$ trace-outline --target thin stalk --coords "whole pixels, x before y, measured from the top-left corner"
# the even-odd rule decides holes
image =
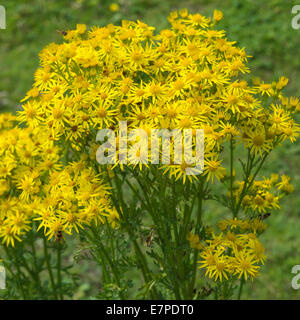
[[[47,246],[47,241],[45,237],[43,237],[43,239],[44,255],[46,260],[46,264],[49,276],[52,289],[53,293],[55,299],[58,300],[57,291],[56,293],[56,288],[55,284],[52,270],[51,266],[50,259]]]
[[[242,201],[246,194],[246,193],[252,185],[256,177],[264,163],[268,155],[266,152],[263,158],[253,176],[248,185],[247,183],[249,179],[250,175],[250,174],[253,168],[252,168],[254,157],[250,159],[250,162],[248,171],[246,174],[245,182],[242,190],[241,195],[239,199],[238,205],[237,205],[235,210],[234,211],[234,217],[237,217]]]
[[[16,264],[17,273],[15,275],[12,270],[7,266],[8,269],[14,277],[13,279],[16,279],[17,285],[19,288],[21,292],[22,299],[25,300],[26,298],[26,297],[23,285],[22,286],[22,282],[19,276],[22,273],[20,269],[19,264],[17,260],[17,256],[16,255],[14,250],[14,256]],[[4,249],[6,253],[6,254],[9,258],[10,261],[12,261],[11,257],[9,253],[9,249],[4,245]]]
[[[61,256],[62,248],[60,243],[58,243],[57,248],[57,279],[57,283],[58,293],[61,300],[63,300],[62,286],[61,269]]]
[[[141,269],[145,283],[151,282],[152,278],[147,262],[147,261],[138,244],[135,238],[135,236],[133,232],[132,227],[129,222],[128,213],[127,211],[128,209],[124,201],[119,180],[116,173],[114,176],[116,184],[117,190],[118,198],[121,203],[121,206],[118,205],[118,202],[113,194],[112,195],[112,200],[119,214],[123,217],[125,224],[126,230],[133,245],[137,259]],[[158,299],[158,294],[155,287],[154,285],[151,290],[150,293],[153,299]],[[112,188],[113,188],[111,181],[109,179],[109,182]],[[119,209],[122,208],[123,210]]]
[[[243,277],[240,282],[240,284],[238,294],[237,300],[240,300],[241,298],[241,296],[245,280],[244,281],[244,277]]]
[[[234,147],[233,138],[231,135],[230,144],[230,187],[231,205],[233,211],[234,211],[234,207],[233,190],[233,165],[234,151]]]
[[[103,273],[104,282],[110,283],[111,282],[111,278],[108,271],[106,267],[106,262],[105,264],[104,258],[101,251],[97,250],[94,254],[93,250],[90,251],[95,261],[96,261],[101,265]],[[85,230],[83,230],[84,235],[88,238],[89,242],[93,244],[95,243],[95,239]]]
[[[114,262],[110,257],[101,241],[98,236],[97,232],[93,229],[95,228],[91,228],[91,229],[99,247],[110,267],[117,283],[118,286],[121,290],[121,282],[118,273],[119,273]],[[125,300],[125,297],[122,291],[120,291],[120,295],[121,299]]]
[[[35,247],[33,239],[31,241],[31,246],[33,258],[33,262],[35,271],[33,274],[38,287],[39,293],[40,291],[41,296],[43,296],[43,292],[40,278],[40,274],[37,262],[37,259]]]
[[[204,181],[202,180],[201,179],[200,186],[197,196],[198,200],[197,217],[195,231],[196,236],[199,232],[200,226],[202,222],[203,208],[203,189]],[[198,249],[194,249],[194,253],[193,266],[192,276],[190,286],[190,292],[192,292],[195,285],[196,280],[197,268],[198,253],[199,251]]]
[[[36,284],[39,292],[42,293],[42,289],[40,279],[38,273],[36,273],[32,270],[31,270],[22,254],[21,256],[20,254],[20,258],[22,262],[22,265],[25,269],[29,275]]]

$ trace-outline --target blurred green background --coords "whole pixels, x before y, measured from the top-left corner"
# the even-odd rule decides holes
[[[192,12],[211,16],[214,9],[223,10],[224,18],[219,26],[227,31],[227,37],[232,41],[236,41],[240,47],[245,47],[248,54],[254,57],[248,62],[253,75],[261,77],[265,81],[272,81],[283,75],[291,79],[285,91],[287,95],[300,96],[300,30],[293,30],[291,26],[292,8],[298,2],[289,0],[188,0],[184,1],[160,0],[121,0],[117,1],[85,0],[68,1],[64,0],[55,1],[51,0],[0,0],[0,4],[6,6],[7,28],[0,31],[0,112],[16,110],[20,108],[20,101],[32,85],[34,71],[38,65],[38,53],[48,43],[62,41],[57,31],[75,28],[77,23],[84,23],[90,26],[97,25],[101,26],[110,23],[119,24],[122,19],[135,20],[142,20],[160,30],[168,27],[167,17],[170,11],[187,7]],[[262,240],[265,245],[269,259],[257,281],[247,286],[243,299],[300,299],[300,290],[296,291],[291,288],[291,270],[293,266],[300,263],[300,196],[299,192],[300,180],[300,170],[298,161],[300,153],[300,144],[285,145],[271,156],[266,166],[266,174],[274,172],[291,174],[295,188],[295,193],[285,200],[280,211],[272,215],[268,220],[269,228]],[[90,279],[79,287],[74,297],[83,298],[91,289],[94,280]],[[82,275],[89,266],[83,263],[75,266]],[[116,12],[109,8],[112,3],[118,4],[119,8]],[[223,213],[216,206],[213,212],[219,216]]]

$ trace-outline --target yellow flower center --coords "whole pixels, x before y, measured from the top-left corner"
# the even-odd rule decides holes
[[[252,141],[255,146],[259,146],[258,147],[263,145],[265,141],[265,140],[264,136],[260,135],[255,135],[257,136],[253,137]]]
[[[97,115],[101,118],[105,118],[107,115],[107,110],[103,109],[105,108],[100,108],[99,110],[98,108]]]

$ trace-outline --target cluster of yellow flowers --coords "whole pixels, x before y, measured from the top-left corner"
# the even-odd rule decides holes
[[[120,217],[110,201],[110,191],[102,175],[108,173],[96,168],[96,136],[99,129],[113,129],[118,138],[120,121],[127,121],[129,130],[144,129],[150,138],[151,129],[191,129],[193,133],[193,147],[195,147],[196,129],[204,129],[205,144],[204,167],[203,175],[209,184],[229,176],[222,164],[224,144],[229,141],[235,145],[239,144],[249,151],[252,160],[262,158],[285,139],[294,142],[299,134],[299,127],[292,118],[300,109],[299,98],[286,98],[281,91],[288,84],[288,79],[281,77],[277,82],[266,83],[254,78],[251,84],[244,80],[240,80],[238,76],[249,72],[247,65],[247,53],[226,38],[225,32],[214,28],[218,21],[222,19],[222,12],[215,11],[212,19],[183,10],[169,15],[170,28],[155,34],[155,28],[141,22],[123,21],[121,26],[92,27],[88,32],[86,25],[77,25],[76,29],[64,32],[64,42],[60,44],[52,43],[40,52],[40,66],[35,73],[35,82],[23,100],[23,108],[16,117],[6,114],[0,117],[0,237],[5,244],[14,246],[15,240],[20,240],[33,226],[33,221],[38,222],[37,230],[42,229],[49,239],[65,233],[69,234],[93,223],[109,221],[115,228]],[[202,244],[197,235],[190,235],[189,240],[193,248],[201,249],[202,265],[209,277],[218,280],[232,276],[256,277],[260,264],[265,261],[264,249],[256,237],[266,227],[258,217],[245,220],[226,220],[218,223],[221,233]],[[241,200],[243,209],[261,212],[278,207],[278,201],[282,194],[293,192],[288,177],[274,175],[269,179],[254,181],[245,191],[244,182],[235,182],[231,195],[236,202]],[[171,178],[194,181],[199,175],[186,176],[186,168],[193,165],[184,162],[176,164],[172,154],[171,163],[160,167]]]
[[[287,99],[280,93],[289,81],[283,77],[271,84],[262,83],[256,78],[252,86],[243,80],[238,80],[237,75],[249,72],[246,53],[225,38],[225,32],[212,29],[223,16],[219,11],[215,11],[213,19],[197,14],[189,14],[187,10],[171,13],[169,20],[173,27],[154,35],[154,28],[142,22],[123,21],[121,26],[92,27],[88,32],[85,25],[77,25],[77,29],[66,32],[64,44],[50,44],[40,53],[41,65],[35,74],[35,83],[23,101],[23,110],[19,114],[18,119],[26,122],[30,128],[42,127],[52,141],[69,141],[74,150],[84,152],[94,144],[97,130],[104,128],[113,128],[118,136],[118,121],[127,121],[130,129],[141,128],[150,134],[150,129],[193,129],[204,129],[205,137],[205,174],[208,180],[221,179],[227,171],[221,165],[221,145],[229,139],[242,143],[254,153],[262,155],[264,151],[270,152],[277,143],[289,139],[294,142],[299,130],[291,115],[300,110],[299,100],[295,98]],[[178,178],[185,177],[186,163],[177,164],[171,161],[170,165],[163,166],[163,170]]]
[[[112,222],[116,220],[118,216],[110,204],[108,187],[92,169],[88,169],[86,163],[83,159],[63,167],[63,163],[61,155],[61,149],[55,145],[53,140],[49,140],[47,135],[42,129],[29,127],[25,128],[14,127],[15,117],[8,114],[2,114],[0,120],[0,214],[0,237],[5,244],[14,246],[16,240],[21,241],[21,237],[25,235],[33,226],[32,222],[36,220],[40,222],[38,229],[43,228],[46,235],[52,238],[63,232],[71,234],[72,230],[78,231],[78,227],[93,222],[105,222],[105,217]]]
[[[216,281],[228,280],[230,276],[239,278],[243,277],[246,281],[249,277],[252,279],[257,276],[261,264],[264,264],[266,257],[264,253],[265,249],[259,241],[256,234],[263,232],[266,226],[261,220],[256,218],[257,219],[237,220],[239,219],[224,220],[220,221],[218,225],[222,232],[216,236],[213,232],[211,239],[205,241],[206,245],[202,245],[199,241],[197,248],[202,249],[200,254],[201,260],[200,259],[201,267],[206,269],[206,275]]]
[[[252,186],[247,190],[247,194],[243,197],[242,204],[245,212],[249,211],[253,212],[258,211],[259,213],[274,209],[279,209],[279,200],[285,195],[293,192],[294,188],[290,183],[290,177],[284,175],[272,174],[270,178],[265,178],[262,180],[254,180]],[[235,199],[240,199],[242,193],[244,188],[245,182],[243,181],[236,181],[233,194]]]

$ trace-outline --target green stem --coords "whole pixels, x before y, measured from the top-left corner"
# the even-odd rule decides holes
[[[53,293],[54,299],[58,300],[57,291],[56,293],[56,288],[53,275],[52,269],[50,261],[49,253],[48,252],[47,241],[45,237],[43,237],[43,239],[44,255],[46,260],[46,264],[49,276],[52,289]]]
[[[244,281],[244,277],[243,277],[240,282],[240,284],[238,294],[237,300],[240,300],[241,298],[241,296],[245,280]]]
[[[136,240],[132,226],[129,220],[129,214],[127,206],[124,201],[120,183],[117,173],[115,173],[114,178],[116,185],[117,192],[118,196],[118,201],[112,193],[112,199],[113,203],[119,214],[123,219],[125,223],[125,227],[128,234],[129,238],[133,245],[136,257],[137,257],[138,263],[141,269],[145,283],[149,283],[152,279],[152,277],[148,266],[147,261],[138,244]],[[158,294],[154,285],[150,292],[152,299],[158,299]],[[109,180],[111,187],[113,188],[111,181]],[[117,203],[120,202],[120,205]]]
[[[199,232],[200,227],[202,222],[203,206],[203,191],[204,181],[202,180],[201,179],[200,186],[197,196],[198,198],[197,218],[196,223],[195,232],[196,236]],[[190,292],[192,293],[196,282],[197,266],[198,254],[199,250],[198,249],[194,249],[194,256],[193,263],[192,276],[190,286]]]
[[[167,272],[176,300],[182,300],[180,290],[183,283],[183,277],[177,270],[182,264],[182,258],[178,249],[180,246],[180,239],[178,230],[178,226],[176,214],[176,200],[177,202],[175,185],[173,183],[171,207],[167,206],[168,202],[166,198],[166,180],[163,180],[162,175],[155,176],[156,172],[154,172],[155,180],[159,181],[159,188],[158,193],[164,214],[162,214],[157,210],[152,210],[155,205],[150,203],[150,207],[148,210],[157,229],[159,238],[159,244],[168,266]],[[175,242],[176,249],[168,249],[172,246],[172,242]],[[173,236],[170,228],[168,227],[170,221],[173,229]],[[155,186],[147,184],[148,189]]]
[[[104,258],[101,251],[97,250],[90,250],[91,255],[92,255],[94,260],[98,262],[101,266],[102,268],[104,283],[111,283],[111,278],[108,271],[106,267],[106,262],[105,264]],[[82,230],[83,233],[87,238],[90,243],[94,245],[95,244],[95,240],[86,230]]]
[[[120,296],[122,300],[125,300],[125,297],[122,291],[120,278],[119,277],[118,273],[119,273],[114,262],[110,257],[100,239],[96,231],[92,226],[91,229],[96,240],[97,246],[99,246],[102,253],[104,257],[108,263],[111,269],[116,281],[118,286],[120,289]]]
[[[42,297],[43,297],[43,291],[40,278],[40,273],[37,262],[36,250],[35,249],[34,241],[35,240],[31,239],[31,246],[33,258],[33,262],[35,271],[33,274],[35,280],[37,284],[38,289]]]
[[[60,243],[58,243],[57,246],[57,286],[60,299],[63,300],[62,284],[61,271],[61,255],[62,247]]]
[[[249,183],[248,182],[251,172],[253,168],[253,162],[255,157],[254,157],[250,159],[249,168],[247,171],[245,180],[244,184],[238,204],[236,207],[236,209],[234,211],[234,217],[237,217],[242,201],[244,198],[248,190],[249,190],[253,183],[256,177],[264,163],[268,155],[266,152],[263,158],[253,176]]]
[[[22,281],[20,278],[20,276],[22,273],[20,269],[17,257],[14,250],[13,249],[14,255],[14,260],[16,264],[17,273],[16,271],[15,275],[12,270],[8,265],[6,266],[9,271],[10,271],[13,276],[13,279],[16,279],[17,285],[19,287],[23,301],[24,299],[25,301],[26,297],[24,289],[22,282]],[[9,258],[10,261],[13,261],[10,255],[9,250],[4,244],[4,249],[6,253],[6,254]]]
[[[230,187],[231,205],[233,211],[234,211],[234,207],[233,190],[233,160],[234,156],[233,154],[234,150],[234,146],[233,139],[231,136],[230,145]]]

